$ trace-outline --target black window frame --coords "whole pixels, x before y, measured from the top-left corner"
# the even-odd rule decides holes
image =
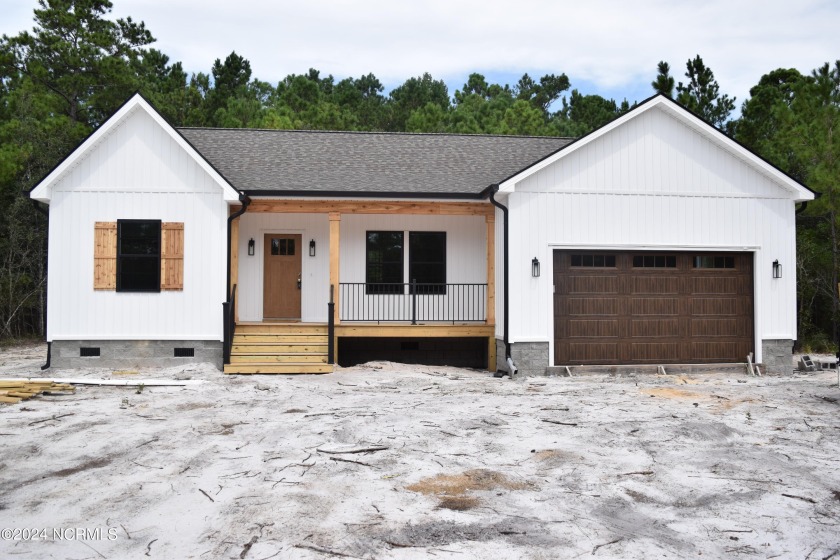
[[[365,236],[365,294],[370,295],[393,294],[404,294],[404,289],[405,236],[405,231],[383,230],[367,230]],[[386,234],[400,236],[399,251],[399,262],[395,259],[383,260],[376,262],[372,261],[371,257],[374,252],[384,250],[380,247],[371,247],[371,234],[379,235]],[[380,279],[371,278],[378,275],[373,273],[373,268],[377,266],[381,268],[398,264],[394,269],[399,271],[397,282],[384,282]],[[379,278],[383,277],[381,272]]]
[[[707,270],[724,269],[736,269],[736,260],[734,255],[708,254],[696,254],[692,259],[692,267],[695,269]]]
[[[160,279],[161,273],[161,232],[162,220],[134,219],[117,219],[117,226],[116,284],[116,292],[133,293],[161,293]],[[123,241],[142,239],[136,236],[130,237],[122,231],[125,226],[138,225],[146,224],[151,226],[154,236],[145,238],[154,241],[157,249],[147,253],[123,252]],[[153,267],[153,270],[146,270],[151,279],[145,281],[148,285],[139,287],[133,286],[132,282],[128,282],[126,277],[129,273],[125,268],[131,268],[129,261],[135,262],[139,261],[149,261],[148,267]],[[152,287],[151,278],[155,279]]]
[[[414,294],[414,281],[420,275],[422,280],[418,282],[417,295],[444,295],[448,292],[446,283],[447,275],[447,237],[445,231],[409,231],[409,261],[408,265],[410,282],[409,293]],[[438,259],[432,260],[420,260],[415,258],[420,251],[413,248],[414,240],[418,240],[424,237],[437,237],[441,241],[442,253]],[[439,267],[438,278],[432,279],[441,281],[423,281],[423,273],[418,273],[414,267],[427,267],[433,266]]]
[[[616,268],[617,264],[616,255],[611,253],[575,253],[570,255],[569,266],[575,268]]]
[[[679,266],[676,254],[659,254],[643,253],[632,255],[631,263],[633,269],[677,269]]]

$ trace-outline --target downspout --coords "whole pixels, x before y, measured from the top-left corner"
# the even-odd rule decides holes
[[[47,251],[48,247],[49,215],[48,209],[43,207],[40,202],[31,198],[34,208],[45,216],[47,223],[47,229],[44,240],[44,256],[45,254],[44,270],[45,276],[48,270]],[[41,366],[40,370],[45,370],[51,367],[51,342],[47,340],[47,352],[46,363]],[[47,319],[48,309],[48,303],[44,308],[42,320],[43,322],[45,337],[46,338]],[[27,197],[29,193],[25,193]]]
[[[244,214],[251,201],[250,197],[241,192],[239,194],[239,201],[243,204],[240,210],[229,216],[227,223],[227,268],[226,291],[226,302],[229,303],[231,294],[231,252],[232,238],[231,240],[232,224],[233,220]]]
[[[509,235],[508,208],[500,203],[494,198],[499,189],[499,184],[492,184],[489,189],[489,201],[503,212],[503,268],[504,286],[503,293],[504,305],[503,339],[505,346],[505,358],[511,378],[516,374],[518,370],[513,361],[511,355],[511,345],[509,341],[509,280],[508,276],[509,268]]]
[[[227,264],[226,285],[226,291],[225,300],[222,304],[223,312],[223,349],[222,354],[223,360],[223,364],[229,364],[231,344],[233,337],[235,325],[231,325],[235,312],[231,307],[231,268],[232,222],[244,213],[252,200],[241,191],[238,198],[242,204],[241,209],[228,217],[227,224],[227,251],[226,260]]]

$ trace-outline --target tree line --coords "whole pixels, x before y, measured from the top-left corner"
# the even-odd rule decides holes
[[[384,86],[374,74],[338,79],[312,68],[305,74],[290,74],[275,85],[253,77],[249,60],[235,52],[216,60],[208,72],[188,74],[180,63],[151,47],[155,40],[142,21],[107,19],[113,6],[109,0],[39,0],[34,13],[34,30],[0,38],[0,318],[0,339],[44,334],[46,218],[24,194],[133,93],[139,90],[174,126],[531,135],[581,137],[630,110],[635,103],[578,92],[563,73],[534,78],[525,73],[514,85],[490,83],[479,73],[470,74],[461,88],[450,94],[447,84],[427,73],[409,78],[386,94]],[[840,120],[840,62],[825,65],[805,75],[794,69],[776,69],[763,76],[742,104],[740,117],[732,119],[737,100],[722,93],[713,73],[699,55],[687,61],[683,80],[673,78],[668,62],[658,62],[651,93],[664,93],[825,197],[810,204],[797,221],[800,338],[816,349],[827,349],[837,340],[839,255],[837,233],[838,124]]]

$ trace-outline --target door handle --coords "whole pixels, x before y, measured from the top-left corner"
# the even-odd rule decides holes
[[[301,275],[298,275],[297,282],[297,287],[300,291],[302,284],[301,279]]]

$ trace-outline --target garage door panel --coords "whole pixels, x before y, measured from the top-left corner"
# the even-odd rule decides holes
[[[680,290],[680,279],[676,277],[635,276],[631,278],[631,294],[636,294],[643,295],[652,294],[661,295],[678,294]]]
[[[691,354],[694,361],[701,362],[744,362],[749,351],[744,351],[742,342],[722,342],[695,342],[691,344]]]
[[[631,351],[631,360],[638,362],[651,362],[667,363],[673,361],[673,356],[679,356],[680,348],[680,343],[633,343],[630,345]]]
[[[737,277],[725,277],[709,276],[707,277],[698,277],[692,278],[692,294],[705,295],[703,294],[726,295],[730,294],[732,295],[739,294],[743,281]]]
[[[675,315],[680,315],[680,298],[635,298],[630,301],[630,314],[634,316],[643,316],[648,315],[652,316]]]
[[[569,337],[570,338],[580,337],[581,338],[617,338],[619,335],[619,322],[616,320],[590,320],[570,319],[568,322]]]
[[[646,337],[670,337],[679,336],[680,332],[680,320],[677,318],[659,318],[655,319],[632,319],[630,322],[631,327],[630,334],[633,338]]]
[[[579,342],[570,342],[568,345],[569,363],[595,363],[600,360],[617,361],[619,357],[618,349],[619,347],[618,343],[602,342],[593,342],[589,343]]]
[[[568,280],[566,293],[571,295],[586,294],[615,294],[619,293],[619,280],[618,276],[593,276],[573,277]]]
[[[567,299],[567,312],[569,316],[594,315],[617,315],[619,307],[617,298],[577,298],[571,297]]]
[[[745,312],[746,302],[739,298],[694,298],[691,302],[691,314],[694,316],[742,316]]]
[[[690,333],[692,337],[748,337],[750,334],[750,323],[746,318],[734,317],[730,318],[700,319],[691,319],[690,324]]]
[[[642,363],[654,364],[683,363],[743,362],[747,354],[754,349],[752,253],[654,252],[588,252],[554,251],[555,295],[554,308],[555,330],[555,364],[595,364]]]

